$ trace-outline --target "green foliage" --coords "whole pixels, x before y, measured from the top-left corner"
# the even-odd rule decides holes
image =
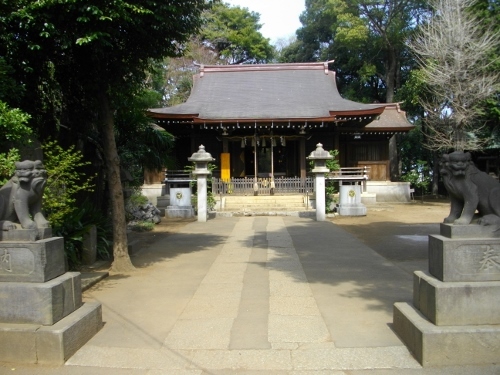
[[[128,215],[127,220],[130,222],[127,226],[130,230],[140,232],[153,230],[155,226],[155,223],[148,221],[137,220],[130,214],[126,214]],[[132,195],[126,199],[126,211],[131,208],[133,208],[147,204],[149,201],[147,197],[143,195],[140,191],[137,190],[132,193]]]
[[[270,44],[268,39],[264,38],[260,32],[261,24],[259,24],[260,15],[245,8],[236,7],[232,7],[227,4],[221,3],[214,6],[212,10],[206,13],[206,21],[200,33],[201,39],[213,49],[215,53],[225,60],[230,64],[253,63],[263,63],[271,60],[274,52],[273,48]]]
[[[4,102],[0,100],[0,150],[8,150],[8,151],[0,153],[0,185],[5,184],[12,176],[15,170],[15,162],[20,160],[19,150],[11,146],[22,143],[26,144],[30,142],[30,136],[32,135],[32,131],[28,124],[30,116],[19,109],[12,109]],[[0,59],[0,69],[1,65],[2,59]]]
[[[15,171],[15,162],[20,161],[20,155],[18,149],[11,149],[6,153],[0,153],[0,186],[3,186],[13,175]]]
[[[129,229],[133,231],[140,232],[151,231],[155,228],[155,224],[153,222],[145,221],[136,221],[138,222],[134,222],[134,224],[128,226]]]
[[[24,91],[24,87],[22,85],[18,85],[13,77],[14,69],[8,65],[3,57],[0,57],[0,101],[7,101],[11,105],[17,105],[20,101],[20,99]]]
[[[429,175],[429,167],[427,162],[423,160],[418,160],[416,164],[412,167],[415,167],[402,175],[402,180],[410,183],[414,187],[419,190],[422,196],[427,192],[432,179]]]
[[[92,226],[96,226],[97,254],[100,259],[108,259],[111,242],[111,227],[109,218],[96,208],[89,200],[85,200],[84,202],[61,222],[53,228],[55,235],[59,236],[64,238],[65,252],[69,263],[70,269],[76,270],[81,266],[83,247],[84,236],[90,231]]]
[[[137,187],[142,185],[144,181],[144,173],[145,169],[154,170],[159,170],[171,166],[173,162],[169,153],[173,146],[174,140],[173,136],[162,128],[152,123],[150,118],[146,116],[146,109],[156,106],[157,99],[152,90],[140,90],[133,99],[121,98],[116,100],[118,108],[116,118],[116,124],[115,128],[116,140],[121,167],[126,170],[132,175],[133,181],[129,182],[130,187]]]
[[[408,52],[406,41],[421,20],[426,11],[426,1],[418,0],[372,1],[368,0],[307,0],[305,4],[305,10],[300,17],[302,26],[297,32],[297,41],[281,52],[280,57],[286,62],[320,61],[335,60],[332,66],[337,72],[339,89],[344,96],[350,99],[365,102],[392,102],[394,94],[406,78],[407,74],[415,64]]]
[[[65,150],[55,141],[49,141],[42,145],[44,156],[44,165],[48,175],[48,179],[43,198],[43,207],[48,219],[53,227],[60,227],[72,215],[77,208],[76,199],[76,195],[81,192],[92,192],[94,187],[92,183],[94,176],[88,177],[83,172],[78,171],[91,163],[83,161],[83,154],[73,146]]]
[[[148,203],[148,198],[145,196],[137,192],[135,192],[128,198],[127,203],[133,206],[138,206],[143,205]]]
[[[32,129],[27,124],[31,116],[16,108],[14,109],[9,108],[5,102],[0,101],[0,137],[2,143],[5,141],[15,142],[22,139],[24,140],[32,134]]]
[[[331,171],[339,170],[340,168],[339,160],[338,159],[339,151],[334,149],[335,150],[329,150],[329,154],[334,158],[331,159],[326,161],[326,167]]]

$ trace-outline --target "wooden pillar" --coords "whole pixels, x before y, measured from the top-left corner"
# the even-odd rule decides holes
[[[299,161],[300,171],[300,178],[301,178],[305,179],[307,174],[306,165],[306,149],[305,151],[306,146],[306,142],[305,138],[300,138],[299,145],[299,157],[300,163]]]
[[[336,127],[335,126],[333,135],[334,139],[334,142],[333,149],[338,151],[338,154],[336,158],[340,167],[341,164],[341,159],[340,140],[340,132],[338,128]]]
[[[340,153],[340,133],[336,128],[334,131],[334,149],[339,151]]]

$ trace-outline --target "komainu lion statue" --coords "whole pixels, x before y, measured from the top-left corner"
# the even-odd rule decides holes
[[[26,160],[21,162],[15,162],[16,170],[14,175],[0,190],[0,229],[5,231],[18,228],[16,224],[20,224],[21,228],[28,229],[46,228],[50,227],[49,223],[45,218],[41,210],[43,191],[45,187],[47,179],[47,174],[41,161],[36,161]]]
[[[444,155],[441,160],[440,171],[445,186],[450,196],[451,202],[451,208],[449,216],[444,219],[444,223],[450,223],[460,225],[465,225],[470,224],[474,217],[477,209],[479,219],[477,224],[486,225],[495,225],[500,227],[500,183],[492,177],[476,168],[471,159],[471,154],[457,151],[452,153]]]

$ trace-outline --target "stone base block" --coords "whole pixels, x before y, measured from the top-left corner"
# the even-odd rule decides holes
[[[52,238],[31,242],[12,242],[4,241],[0,242],[0,282],[25,282],[42,283],[57,277],[65,273],[64,247],[63,238],[59,237],[52,237]]]
[[[19,228],[6,231],[0,231],[0,241],[8,241],[6,242],[15,241],[34,242],[34,241],[43,239],[52,238],[52,228],[24,229],[21,228],[20,224],[16,224]]]
[[[82,307],[52,326],[43,326],[27,324],[0,324],[0,361],[5,362],[56,365],[61,365],[68,359],[102,328],[102,311],[100,303],[85,303]]]
[[[166,210],[165,211],[165,216],[169,218],[191,218],[195,216],[194,210],[193,207],[189,206],[168,206]]]
[[[431,323],[412,306],[407,303],[395,303],[393,314],[394,330],[420,363],[424,366],[442,366],[484,364],[494,364],[499,362],[500,354],[500,325],[485,325],[479,326],[475,325],[459,326],[437,326]]]
[[[441,223],[440,226],[440,234],[445,237],[453,239],[468,238],[500,238],[500,231],[497,230],[496,226],[491,225],[487,226],[477,224],[463,225],[457,225]]]
[[[74,272],[68,272],[56,278],[44,283],[0,282],[0,323],[32,324],[52,325],[82,306],[80,273]]]
[[[435,277],[442,281],[448,282],[457,281],[500,281],[500,267],[497,260],[500,259],[500,239],[486,238],[467,238],[453,239],[445,237],[441,235],[429,235],[429,272]]]
[[[414,274],[413,305],[430,321],[434,324],[440,326],[471,325],[496,325],[500,324],[500,282],[442,282],[435,278],[417,270]]]
[[[366,216],[367,210],[366,206],[362,205],[339,205],[339,215],[344,216]]]

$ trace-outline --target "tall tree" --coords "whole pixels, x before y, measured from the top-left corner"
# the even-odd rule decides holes
[[[354,99],[366,101],[379,101],[392,102],[396,91],[401,85],[405,74],[413,64],[408,52],[406,41],[426,11],[425,0],[306,0],[306,10],[301,16],[302,28],[297,31],[298,44],[290,46],[297,51],[295,59],[305,61],[330,60],[335,59],[334,66],[337,72],[340,90],[346,95]]]
[[[427,146],[434,150],[475,150],[482,149],[486,143],[484,126],[478,120],[483,112],[482,104],[485,99],[490,98],[500,90],[500,74],[497,69],[492,69],[494,63],[498,63],[498,57],[492,61],[491,57],[496,52],[500,43],[500,33],[483,27],[483,20],[478,18],[471,10],[474,0],[437,0],[433,2],[434,14],[431,20],[423,26],[411,46],[413,50],[418,56],[423,77],[431,94],[421,97],[420,102],[425,111],[425,122],[429,133]]]
[[[210,47],[221,58],[225,60],[229,64],[256,63],[264,63],[271,60],[274,52],[269,40],[260,33],[261,26],[259,13],[249,11],[247,8],[235,7],[222,3],[213,6],[215,7],[205,14],[206,21],[201,31],[199,36],[205,45]]]
[[[111,206],[113,213],[113,270],[119,272],[133,269],[128,253],[122,185],[120,179],[120,163],[115,140],[115,113],[117,94],[133,96],[139,89],[152,60],[179,55],[182,51],[182,45],[200,26],[202,13],[212,1],[208,0],[170,0],[166,1],[142,0],[114,1],[90,0],[75,0],[70,2],[57,0],[34,1],[26,0],[13,0],[9,2],[1,1],[0,32],[0,53],[12,66],[20,68],[18,77],[24,77],[24,82],[31,83],[31,91],[40,94],[40,85],[46,84],[49,77],[54,94],[60,93],[55,99],[63,101],[61,105],[49,100],[45,100],[61,113],[53,111],[53,118],[64,118],[65,125],[73,129],[95,128],[101,134]],[[53,123],[38,124],[40,129]]]
[[[176,58],[167,58],[164,62],[163,73],[163,86],[158,88],[163,95],[163,105],[169,106],[179,104],[186,101],[189,96],[193,84],[192,76],[197,72],[200,65],[236,64],[265,63],[271,61],[274,55],[274,49],[267,38],[263,37],[260,32],[261,26],[259,22],[260,15],[245,8],[236,7],[221,3],[203,13],[203,25],[199,33],[191,38],[187,44],[184,55]]]

